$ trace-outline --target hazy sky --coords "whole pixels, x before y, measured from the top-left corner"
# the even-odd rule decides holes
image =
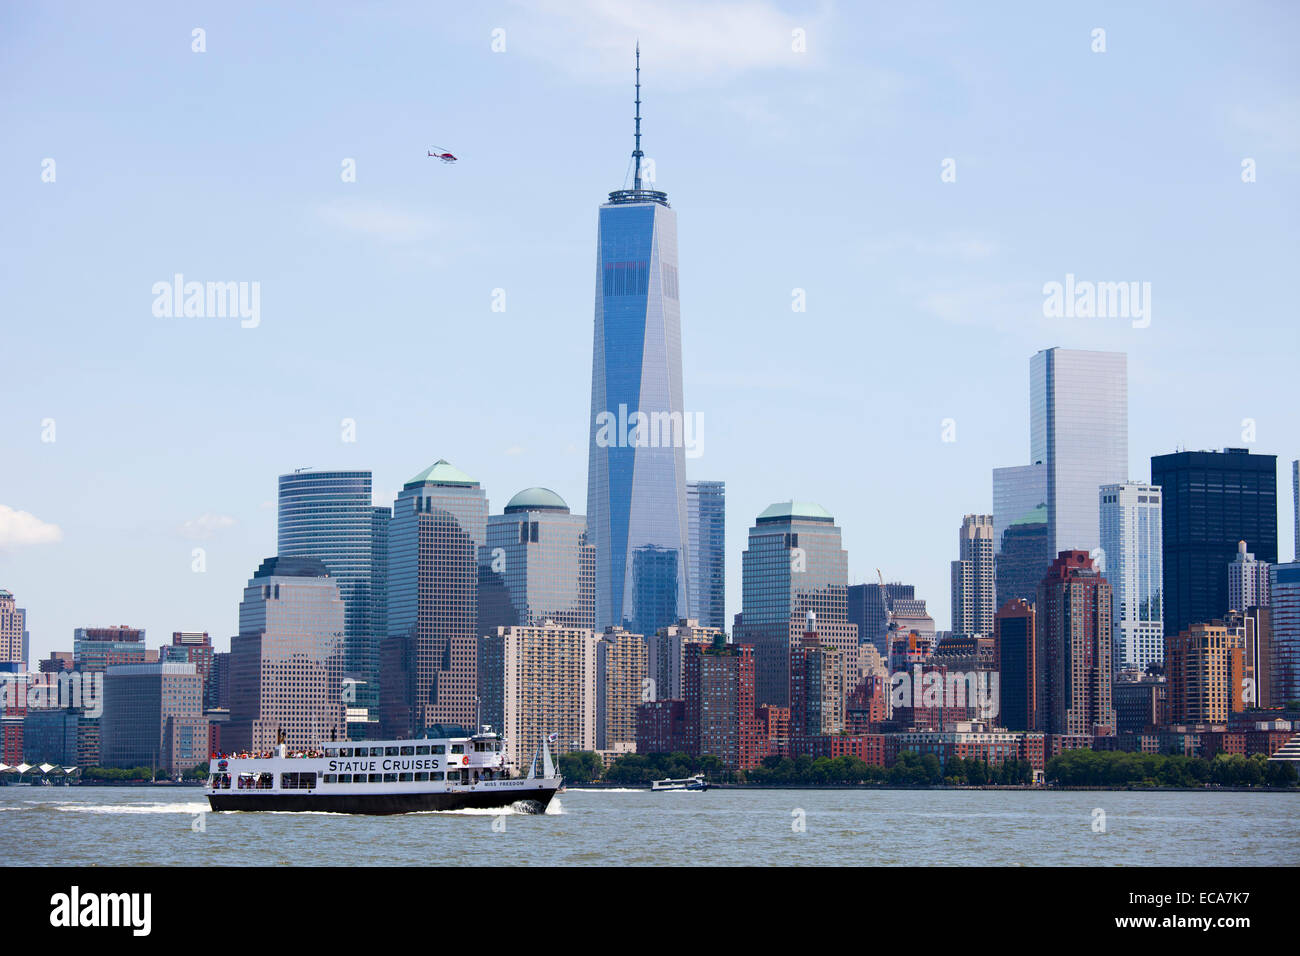
[[[1295,304],[1300,118],[1297,6],[1281,4],[872,4],[589,0],[566,3],[311,4],[277,12],[249,4],[5,4],[0,9],[2,346],[0,365],[0,581],[29,611],[33,660],[71,645],[73,627],[125,623],[146,627],[153,647],[180,629],[206,629],[227,648],[245,580],[275,548],[276,475],[300,466],[373,469],[377,502],[390,503],[403,481],[441,457],[483,482],[495,513],[523,486],[546,485],[585,512],[597,205],[625,181],[632,138],[632,44],[641,39],[645,149],[678,215],[686,409],[704,416],[703,456],[688,463],[690,476],[728,482],[728,616],[740,608],[740,557],[755,514],[790,496],[823,504],[844,529],[851,579],[912,581],[942,629],[949,626],[949,570],[963,513],[991,510],[991,468],[1027,460],[1029,356],[1052,345],[1129,353],[1131,477],[1147,480],[1152,453],[1242,445],[1279,456],[1280,555],[1292,555],[1290,461],[1298,456]],[[1043,285],[1066,278],[1151,283],[1151,320],[1044,317]],[[260,319],[155,317],[154,284],[185,280],[260,283]],[[456,166],[425,157],[433,144],[457,153]],[[206,549],[206,571],[193,572],[193,548]]]

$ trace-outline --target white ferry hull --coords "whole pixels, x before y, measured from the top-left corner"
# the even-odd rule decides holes
[[[559,786],[559,780],[530,780],[519,782],[526,785],[479,790],[475,789],[414,792],[348,793],[296,792],[220,792],[207,794],[213,811],[265,811],[298,812],[309,811],[381,815],[428,811],[505,808],[522,801],[531,805],[534,812],[544,812]]]

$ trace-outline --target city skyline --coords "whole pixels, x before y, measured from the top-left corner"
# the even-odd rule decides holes
[[[127,269],[118,251],[96,248],[87,287],[49,301],[66,258],[40,259],[80,221],[58,206],[70,192],[91,221],[118,208],[86,192],[109,176],[123,181],[124,202],[146,205],[149,188],[196,207],[196,223],[219,215],[194,193],[213,162],[172,143],[157,158],[173,180],[141,183],[98,119],[74,138],[56,105],[73,91],[62,78],[41,95],[53,138],[23,119],[15,128],[16,154],[60,161],[55,184],[13,165],[18,217],[49,222],[51,237],[19,249],[11,225],[3,235],[15,261],[14,312],[49,316],[76,334],[51,336],[48,322],[15,324],[11,345],[29,360],[9,372],[2,457],[11,464],[0,506],[35,516],[36,526],[6,517],[0,582],[28,612],[31,662],[70,645],[73,628],[126,623],[156,634],[203,629],[224,649],[235,632],[239,590],[274,544],[274,477],[304,464],[375,474],[374,506],[392,504],[400,478],[442,454],[480,479],[489,502],[538,484],[581,502],[586,483],[576,422],[585,406],[591,196],[625,148],[628,35],[618,67],[576,80],[538,54],[527,29],[509,34],[529,53],[504,55],[515,77],[543,77],[548,100],[566,94],[586,124],[563,123],[564,162],[539,149],[529,168],[554,184],[518,198],[561,234],[537,265],[525,264],[514,239],[487,243],[482,232],[420,226],[442,203],[464,215],[444,172],[465,176],[479,202],[506,181],[506,170],[478,144],[455,170],[404,165],[364,152],[354,194],[338,178],[339,162],[358,150],[344,142],[291,164],[293,175],[320,182],[293,195],[327,210],[303,232],[324,257],[313,279],[254,239],[247,254],[231,255],[229,224],[208,241],[188,232],[175,250],[151,249],[143,234],[126,225],[127,256],[149,252]],[[1200,177],[1220,176],[1225,186],[1210,198],[1228,236],[1213,248],[1243,301],[1193,303],[1179,287],[1211,269],[1176,240],[1168,209],[1157,236],[1187,261],[1144,260],[1155,283],[1155,320],[1145,329],[1121,321],[1045,319],[1038,287],[1073,273],[1128,280],[1125,255],[1098,258],[1100,231],[1032,257],[1008,180],[976,187],[982,203],[1008,203],[996,240],[979,236],[968,183],[985,183],[997,158],[1023,172],[1008,150],[966,164],[970,151],[905,137],[907,162],[873,154],[887,170],[873,203],[894,187],[922,207],[914,236],[888,204],[866,234],[867,259],[818,264],[794,248],[818,227],[844,237],[833,207],[796,157],[757,171],[725,167],[743,185],[785,183],[787,198],[765,191],[786,224],[765,253],[740,233],[760,228],[719,187],[722,164],[702,158],[700,113],[689,105],[693,84],[732,92],[777,75],[808,92],[807,65],[787,66],[766,52],[724,76],[699,77],[670,42],[655,47],[642,36],[662,158],[657,177],[682,200],[686,411],[704,414],[704,454],[688,475],[728,482],[727,623],[740,605],[740,556],[749,523],[771,501],[794,498],[821,503],[843,529],[850,583],[885,578],[913,583],[941,625],[946,622],[951,529],[963,514],[990,511],[989,469],[1022,460],[1028,356],[1057,344],[1129,355],[1129,480],[1149,480],[1149,456],[1187,449],[1247,446],[1290,465],[1300,446],[1285,400],[1285,348],[1258,352],[1258,334],[1289,334],[1258,293],[1294,238],[1254,204],[1292,207],[1294,145],[1273,150],[1274,178],[1247,185],[1236,180],[1237,156],[1180,139]],[[150,284],[173,274],[264,283],[262,324],[255,329],[149,315]],[[429,289],[411,278],[416,264],[443,279],[450,300],[436,315],[437,346],[465,355],[443,397],[423,387],[424,375],[392,343],[429,338],[421,324],[382,319],[344,363],[330,340],[359,331],[358,315],[408,316]],[[844,356],[880,340],[898,354],[939,334],[946,344],[926,353],[938,382],[972,354],[998,371],[991,381],[901,391],[867,384]],[[853,271],[877,275],[936,260],[957,262],[968,287],[927,292],[928,310],[891,286],[865,323],[856,321]],[[1238,365],[1248,354],[1256,392],[1231,399],[1188,392],[1183,382]],[[847,439],[866,446],[899,445],[909,467],[873,471],[851,456],[840,469],[823,452]],[[133,40],[92,14],[69,38],[66,56],[103,57],[86,46],[95,30],[121,40],[123,52],[167,39],[161,25]],[[491,390],[504,361],[510,374],[565,363],[553,395]],[[502,334],[529,343],[529,329],[549,318],[558,342],[490,356],[496,335],[474,331],[495,316]],[[1110,11],[1111,32],[1151,42],[1155,25],[1146,14]],[[1205,354],[1201,346],[1226,313],[1256,333]],[[1149,221],[1168,193],[1144,206],[1108,167],[1087,188],[1115,187]],[[358,260],[377,301],[359,298],[367,286],[344,283],[336,305],[332,276]],[[1033,288],[988,299],[977,288],[994,277]],[[1030,204],[1061,196],[1048,175],[1032,177]],[[816,57],[837,52],[825,23],[809,28]],[[275,220],[303,225],[282,205],[256,217],[282,242]],[[478,247],[462,281],[453,247],[465,235]],[[465,67],[476,78],[494,69],[483,28],[483,53]],[[1074,78],[1096,75],[1083,40],[1079,62],[1065,65]],[[376,215],[432,193],[417,216]],[[951,185],[940,182],[940,160],[956,153],[960,175]],[[1270,156],[1257,135],[1242,135],[1241,155]],[[1140,136],[1135,162],[1159,160],[1154,140]],[[784,336],[808,335],[809,349],[770,348]],[[304,315],[316,314],[325,349],[309,341]],[[791,288],[807,291],[808,312],[791,314]],[[63,576],[78,568],[85,583],[69,598]],[[264,169],[256,193],[278,186],[282,173]],[[500,287],[511,306],[493,314],[490,293]],[[1287,528],[1292,496],[1282,495],[1277,522]],[[1221,38],[1231,54],[1241,41],[1237,24]],[[35,12],[28,27],[38,32],[57,21]],[[1116,47],[1103,62],[1135,69]],[[490,253],[511,261],[504,270],[480,262]],[[956,442],[941,440],[946,418],[954,418]],[[419,145],[383,142],[390,157]],[[754,326],[740,334],[736,314],[754,315]],[[799,115],[787,100],[773,102],[778,115]],[[468,33],[480,23],[462,14],[455,27]],[[559,269],[567,278],[552,285],[538,273]],[[215,41],[199,63],[221,62]],[[970,128],[986,113],[967,102]],[[1250,41],[1271,48],[1261,24]],[[196,574],[194,548],[203,548],[205,569]],[[393,240],[404,227],[425,238]],[[938,95],[922,117],[939,116]]]

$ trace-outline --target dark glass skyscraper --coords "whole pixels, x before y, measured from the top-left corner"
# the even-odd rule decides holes
[[[913,611],[916,605],[923,609],[926,601],[916,599],[914,585],[892,582],[883,585],[874,583],[847,586],[847,620],[858,628],[859,644],[872,644],[883,657],[888,658],[889,612],[886,606],[886,597],[895,611],[904,610],[900,605],[906,603],[906,611]]]
[[[638,67],[634,188],[614,191],[599,209],[587,511],[589,539],[597,551],[597,628],[618,624],[645,635],[688,615],[690,569],[685,469],[686,421],[684,416],[675,216],[664,192],[642,187]]]
[[[1250,455],[1246,449],[1226,448],[1222,452],[1190,451],[1152,457],[1151,463],[1152,484],[1163,488],[1163,562],[1164,636],[1175,636],[1194,623],[1205,623],[1224,616],[1228,609],[1228,565],[1236,558],[1238,541],[1247,541],[1258,560],[1277,564],[1277,514],[1276,455]]]
[[[288,557],[315,557],[322,562],[337,585],[345,607],[345,676],[356,682],[356,700],[348,703],[355,711],[363,707],[372,720],[377,714],[378,698],[379,645],[385,633],[384,605],[387,521],[390,510],[372,506],[372,477],[370,471],[297,471],[279,476],[277,554]],[[365,720],[355,729],[364,736]]]
[[[688,481],[687,486],[691,575],[689,601],[691,613],[703,626],[721,629],[725,627],[725,483],[721,481]]]
[[[1037,588],[1051,563],[1048,547],[1047,507],[1043,503],[1008,525],[1001,538],[999,554],[996,560],[996,591],[999,608],[1014,599],[1022,599],[1033,604],[1037,599]]]

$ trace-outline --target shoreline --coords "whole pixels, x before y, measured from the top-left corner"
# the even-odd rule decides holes
[[[828,790],[901,791],[969,791],[1060,792],[1127,792],[1238,793],[1300,793],[1300,787],[1280,788],[1276,787],[1218,786],[1189,787],[1134,785],[940,785],[918,786],[879,784],[754,783],[708,783],[709,790]],[[170,782],[136,781],[83,781],[74,785],[52,784],[49,788],[39,785],[25,786],[20,789],[72,789],[78,787],[104,787],[190,789],[207,790],[202,781]],[[571,785],[570,790],[629,790],[649,793],[654,791],[647,785],[600,782],[590,782]],[[0,789],[7,789],[16,785],[4,784]]]
[[[948,785],[914,786],[881,784],[721,783],[710,782],[707,789],[730,790],[859,790],[882,791],[1005,791],[1028,792],[1085,792],[1092,791],[1115,792],[1177,792],[1200,793],[1232,792],[1261,793],[1300,793],[1300,788],[1291,788],[1230,786],[1189,787],[1129,785]],[[648,785],[618,784],[598,782],[594,783],[573,784],[568,790],[609,790],[620,789],[653,792]]]

